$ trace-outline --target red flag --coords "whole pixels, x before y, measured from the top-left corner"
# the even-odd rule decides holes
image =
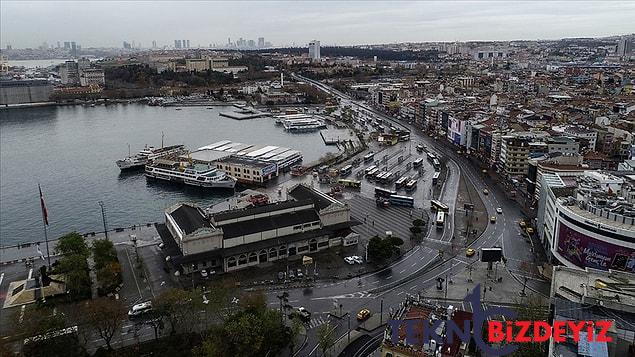
[[[43,220],[46,226],[47,224],[48,226],[48,213],[44,200],[40,185],[38,183],[38,186],[40,197],[42,214]]]

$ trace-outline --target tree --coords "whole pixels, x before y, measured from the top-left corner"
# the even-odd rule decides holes
[[[105,342],[109,350],[112,350],[111,342],[116,333],[119,331],[126,315],[126,311],[125,307],[120,300],[108,298],[101,298],[88,302],[85,306],[85,316],[87,324],[92,327]]]
[[[414,221],[413,219],[413,223],[412,221],[413,226],[421,227],[421,226],[425,225],[425,222],[421,219],[415,219]]]
[[[182,332],[189,332],[198,320],[198,311],[203,310],[203,306],[202,298],[197,294],[180,289],[173,288],[164,292],[153,301],[154,307],[159,315],[163,317],[170,325],[170,334],[176,334],[178,326]]]
[[[12,318],[15,334],[25,338],[40,336],[65,329],[68,325],[64,314],[59,313],[55,313],[53,309],[49,307],[39,307],[36,305],[27,305],[24,310],[16,309]],[[69,333],[67,334],[62,334],[56,337],[46,339],[42,339],[34,343],[25,343],[22,353],[26,356],[58,356],[62,355],[71,356],[86,356],[87,354],[80,344],[75,333]]]
[[[327,356],[327,352],[329,348],[333,346],[335,342],[335,339],[333,335],[335,328],[331,328],[330,323],[327,323],[320,326],[317,331],[318,345],[322,353],[322,356]]]
[[[374,262],[380,264],[384,262],[392,256],[394,251],[394,247],[392,243],[389,239],[383,239],[377,236],[375,236],[369,240],[368,247],[368,254],[370,259]]]
[[[114,261],[118,261],[116,251],[112,242],[112,241],[104,239],[101,239],[93,241],[92,246],[92,251],[95,262],[95,265],[97,269],[101,268],[105,266],[109,263]]]
[[[87,261],[85,256],[78,254],[73,254],[71,255],[67,255],[58,260],[57,270],[65,276],[65,283],[71,299],[75,300],[85,298],[90,296],[90,291],[91,283]]]
[[[76,232],[72,232],[63,236],[59,238],[55,248],[58,253],[62,255],[71,255],[76,254],[84,256],[88,256],[89,252],[88,247],[83,236],[82,236]]]
[[[293,354],[295,348],[296,340],[300,334],[303,328],[303,324],[297,316],[294,316],[291,320],[291,326],[289,330],[290,346],[291,351]]]

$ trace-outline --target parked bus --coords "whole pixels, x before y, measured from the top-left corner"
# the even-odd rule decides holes
[[[421,153],[425,150],[424,149],[423,145],[420,144],[416,146],[416,148],[417,152]]]
[[[439,175],[440,177],[440,172],[435,172],[432,179],[432,184],[435,185],[438,183]]]
[[[432,200],[430,201],[431,205],[431,210],[434,211],[443,212],[447,212],[449,211],[449,207],[441,202],[437,200]]]
[[[364,156],[363,158],[364,162],[369,162],[373,160],[374,158],[374,154],[375,153],[371,152],[370,153]]]
[[[375,190],[375,196],[379,197],[383,197],[387,198],[391,196],[392,195],[396,195],[396,192],[378,187],[376,187]]]
[[[391,182],[394,180],[395,174],[392,172],[387,172],[387,173],[383,175],[383,177],[379,180],[383,183],[386,184]]]
[[[438,211],[436,217],[436,225],[437,229],[442,229],[444,225],[445,216],[445,212],[441,211]]]
[[[352,171],[352,165],[348,165],[340,169],[339,173],[341,177],[344,177],[350,175]]]
[[[370,179],[374,179],[377,174],[379,173],[379,169],[378,168],[374,168],[366,174],[366,176],[370,181]]]
[[[436,171],[440,171],[440,164],[439,160],[435,158],[433,161],[433,166]]]
[[[401,188],[407,183],[410,178],[407,176],[401,176],[395,183],[396,190]]]
[[[364,170],[365,174],[369,174],[372,170],[377,169],[377,166],[373,165],[368,167]]]
[[[428,151],[427,156],[428,161],[432,162],[434,162],[432,161],[436,159],[436,157],[433,153],[429,152]]]
[[[414,205],[414,198],[412,197],[406,196],[402,196],[393,194],[389,197],[389,201],[391,205],[398,206],[413,207]]]
[[[413,162],[413,167],[419,167],[423,165],[423,158],[418,158],[414,161]]]
[[[411,180],[407,182],[405,186],[406,191],[411,191],[415,189],[417,185],[417,180]]]
[[[356,180],[340,179],[338,180],[338,184],[339,184],[345,187],[355,188],[357,189],[361,188],[361,181]]]

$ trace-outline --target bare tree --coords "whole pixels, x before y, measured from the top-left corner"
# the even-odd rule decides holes
[[[126,315],[126,311],[125,307],[120,300],[109,298],[101,298],[88,302],[85,307],[85,316],[87,324],[92,327],[105,342],[109,350],[112,350],[111,342],[116,333],[120,330]]]
[[[322,325],[318,328],[317,334],[318,340],[318,344],[323,356],[327,356],[327,351],[334,345],[335,341],[333,334],[335,328],[331,328],[330,322]]]

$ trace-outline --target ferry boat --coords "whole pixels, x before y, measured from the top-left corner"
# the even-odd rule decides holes
[[[157,159],[151,164],[145,166],[145,176],[149,178],[162,180],[206,188],[225,188],[234,189],[237,180],[233,177],[218,169],[213,165],[176,161],[167,159]]]
[[[123,159],[116,161],[117,166],[122,170],[129,170],[143,167],[157,158],[181,152],[185,149],[184,145],[175,145],[158,148],[146,145],[143,150],[133,156],[130,155],[130,146],[129,149],[129,156]]]
[[[293,132],[306,132],[318,130],[327,127],[322,121],[315,119],[297,119],[295,120],[288,120],[284,121],[283,125],[285,130]]]

